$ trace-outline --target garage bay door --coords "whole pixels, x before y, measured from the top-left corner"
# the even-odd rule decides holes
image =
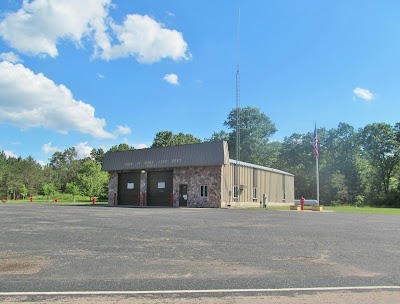
[[[140,172],[131,172],[127,173],[118,173],[118,205],[133,205],[138,206],[138,200],[140,192]]]
[[[147,175],[147,206],[170,206],[172,198],[173,184],[173,171],[149,171]]]

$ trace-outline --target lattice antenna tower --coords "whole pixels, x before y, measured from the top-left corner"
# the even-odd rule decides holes
[[[240,8],[238,13],[238,17],[237,40],[237,60],[236,83],[236,172],[236,181],[235,181],[237,188],[237,197],[239,202],[240,192],[240,144],[241,140],[240,135],[241,115],[240,100]]]

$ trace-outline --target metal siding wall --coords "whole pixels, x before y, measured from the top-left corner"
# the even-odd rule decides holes
[[[294,176],[284,174],[260,169],[261,168],[256,168],[257,174],[257,179],[256,183],[257,191],[257,200],[253,200],[253,172],[254,168],[247,166],[240,166],[240,184],[248,186],[242,192],[239,203],[245,203],[260,204],[263,198],[263,194],[267,195],[268,201],[270,203],[294,203]],[[229,198],[229,191],[233,192],[235,168],[235,163],[231,163],[230,165],[223,166],[223,187],[222,202],[228,204],[229,202],[233,203],[233,197]],[[284,175],[286,186],[286,200],[283,202],[283,194],[282,181]]]
[[[241,166],[239,166],[239,188],[240,186],[245,184],[244,178],[245,174],[245,168]],[[240,202],[246,201],[245,198],[245,190],[240,191],[240,187],[239,189],[240,193],[238,202],[239,201]]]
[[[227,183],[226,178],[227,180],[226,169],[226,165],[223,165],[221,168],[221,202],[225,202],[226,198],[226,193]]]
[[[228,202],[229,200],[230,179],[231,178],[230,171],[230,165],[223,165],[221,169],[222,173],[221,178],[221,203]]]
[[[262,172],[261,170],[257,170],[257,185],[256,183],[257,191],[257,200],[258,202],[262,201],[262,195],[264,192],[263,193],[262,180]]]
[[[272,202],[277,202],[277,198],[276,179],[275,174],[271,173],[270,172],[269,187],[270,197],[269,201]]]
[[[231,204],[233,201],[233,194],[234,178],[234,174],[235,166],[232,164],[228,164],[224,166],[223,165],[224,175],[223,181],[224,185],[224,196],[222,202],[226,202],[226,205]],[[231,196],[230,197],[229,192],[231,192]]]
[[[270,192],[269,177],[270,173],[266,171],[260,171],[260,182],[261,180],[260,189],[261,187],[260,196],[261,200],[262,199],[264,193],[267,197],[269,202],[271,200],[270,196]]]
[[[229,158],[230,160],[229,153],[228,144],[225,140],[223,143],[224,159],[224,164],[230,165],[229,164]]]
[[[240,201],[245,202],[253,201],[252,200],[250,196],[250,190],[251,184],[252,168],[246,167],[241,167],[242,172],[243,172],[240,184],[243,185],[247,186],[246,187],[242,192]]]
[[[221,202],[225,202],[227,199],[228,178],[229,176],[227,171],[227,167],[230,165],[223,165],[221,169],[222,170],[221,179]]]
[[[286,176],[286,203],[293,204],[294,204],[294,196],[295,198],[294,189],[294,177],[292,176]]]
[[[277,202],[284,202],[283,199],[283,187],[282,176],[281,174],[277,175],[279,174],[276,175],[277,192]]]
[[[230,190],[231,194],[229,198],[228,198],[230,203],[234,202],[233,201],[233,194],[234,178],[234,166],[232,165],[230,165],[229,169],[230,179],[229,177],[229,181],[228,196]]]

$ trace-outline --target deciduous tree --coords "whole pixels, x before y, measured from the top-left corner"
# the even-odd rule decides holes
[[[63,151],[65,152],[56,151],[50,159],[49,166],[54,170],[55,174],[55,178],[52,182],[54,183],[57,188],[62,189],[60,190],[65,192],[66,184],[71,181],[75,178],[79,168],[81,162],[77,158],[77,150],[73,147],[70,147]]]
[[[112,146],[108,151],[109,152],[122,151],[133,150],[136,149],[132,146],[129,146],[129,145],[125,143],[120,143],[122,144]]]
[[[46,196],[47,196],[49,202],[50,200],[50,196],[54,195],[56,192],[56,188],[54,184],[52,183],[45,183],[42,187],[42,193]]]
[[[375,180],[374,190],[378,192],[383,192],[387,196],[389,192],[390,179],[394,174],[394,169],[400,162],[400,128],[398,123],[394,127],[386,123],[374,123],[366,125],[361,131],[361,141],[364,154],[371,164],[373,168]]]
[[[77,196],[80,192],[79,186],[76,183],[72,182],[68,182],[66,186],[66,192],[72,194],[74,202],[75,204],[76,200],[76,194]]]
[[[78,185],[82,194],[87,196],[91,199],[93,197],[98,197],[106,194],[106,189],[108,181],[108,173],[101,170],[101,165],[92,160],[85,160],[82,164],[76,179]]]
[[[259,108],[252,107],[240,108],[240,160],[243,161],[263,165],[264,161],[262,154],[263,150],[265,149],[270,137],[277,131],[277,129],[268,116],[261,112]],[[230,130],[228,143],[232,158],[236,158],[236,149],[237,109],[233,108],[229,114],[226,121],[224,122],[224,126]]]
[[[211,137],[211,138],[207,139],[203,140],[207,142],[218,141],[229,141],[229,134],[225,131],[223,130],[219,132],[214,132]]]
[[[156,135],[153,141],[153,143],[151,147],[163,147],[170,146],[188,144],[199,143],[202,141],[201,140],[190,134],[186,134],[182,133],[174,134],[170,131],[161,131],[156,134]]]
[[[90,152],[90,157],[96,162],[101,164],[103,160],[105,153],[103,149],[101,148],[97,149],[92,149],[91,154]]]

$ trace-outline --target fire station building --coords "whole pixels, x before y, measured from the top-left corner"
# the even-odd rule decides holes
[[[287,172],[243,162],[238,162],[229,158],[228,146],[226,142],[221,141],[165,147],[161,147],[124,151],[110,152],[105,155],[101,169],[110,173],[108,200],[108,204],[112,206],[123,205],[133,206],[202,207],[220,208],[230,206],[242,206],[287,205],[294,204],[294,176]]]

